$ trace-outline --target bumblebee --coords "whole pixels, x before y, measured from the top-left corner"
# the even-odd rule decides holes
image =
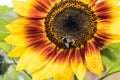
[[[64,38],[63,40],[64,44],[66,47],[67,48],[71,48],[69,47],[75,44],[75,43],[74,39],[69,38]]]

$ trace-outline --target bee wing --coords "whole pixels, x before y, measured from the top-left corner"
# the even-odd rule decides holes
[[[71,47],[70,46],[69,43],[66,42],[64,43],[67,48]]]
[[[72,39],[66,38],[66,41],[67,43],[71,43],[72,41]]]

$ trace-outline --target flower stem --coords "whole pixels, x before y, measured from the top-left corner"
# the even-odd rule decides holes
[[[28,71],[24,70],[22,71],[25,72],[32,80],[32,76],[28,73],[26,72]],[[16,66],[17,64],[17,63],[12,57],[12,59],[15,64]]]
[[[115,73],[120,72],[120,71],[117,71],[113,72],[104,76],[97,80],[102,80],[111,75]]]

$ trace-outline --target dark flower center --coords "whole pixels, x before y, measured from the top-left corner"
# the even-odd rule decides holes
[[[96,31],[96,26],[97,22],[96,19],[97,19],[94,13],[89,6],[81,2],[75,1],[65,1],[67,2],[62,2],[51,9],[51,10],[48,14],[45,20],[45,24],[47,37],[51,40],[51,42],[55,43],[59,48],[66,48],[66,47],[65,43],[66,43],[68,47],[67,48],[72,48],[79,47],[84,44],[85,44],[85,42],[91,39],[92,37],[93,39],[94,34]],[[74,44],[70,44],[68,43],[70,42],[64,42],[64,39],[70,39],[71,42],[70,43],[72,43]]]

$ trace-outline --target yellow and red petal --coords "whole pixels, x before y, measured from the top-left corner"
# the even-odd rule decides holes
[[[81,54],[81,49],[77,48],[78,49],[73,49],[75,50],[71,51],[71,55],[70,59],[71,67],[75,75],[77,76],[78,80],[83,80],[86,72],[86,67],[83,63],[82,57],[83,57]]]
[[[55,79],[53,80],[62,80],[60,79],[65,80],[71,80],[72,79],[74,75],[72,71],[71,72],[71,68],[68,64],[70,63],[66,61],[69,59],[64,57],[68,57],[69,56],[64,54],[65,52],[65,50],[64,49],[60,49],[56,52],[57,54],[56,55],[48,64],[37,71],[32,73],[33,75],[33,80],[39,80],[46,79],[52,77]],[[67,52],[66,54],[68,54]],[[64,61],[66,62],[63,62]]]
[[[62,53],[62,52],[65,50],[61,49],[53,53],[56,54],[49,62],[48,64],[42,67],[38,70],[34,72],[32,72],[32,74],[33,78],[31,79],[36,80],[41,80],[53,77],[55,75],[56,69],[54,67],[54,63],[56,58],[58,54]]]
[[[101,76],[103,71],[102,61],[101,60],[100,51],[98,47],[98,46],[93,43],[93,40],[91,40],[87,42],[84,49],[85,51],[85,64],[88,69],[88,70],[97,75]]]
[[[110,43],[120,42],[120,33],[119,30],[118,30],[119,28],[115,28],[113,27],[112,29],[110,25],[108,29],[108,26],[107,27],[104,26],[104,27],[101,27],[101,29],[98,30],[97,33],[94,35],[94,40],[95,40],[95,42],[97,42],[99,46],[101,45],[102,48],[105,45],[109,44]],[[100,44],[100,45],[99,44]]]
[[[27,48],[27,49],[21,57],[19,61],[17,66],[17,70],[20,70],[25,69],[30,73],[31,73],[38,70],[47,64],[56,54],[56,49],[54,45],[50,45],[46,43],[45,45],[45,43],[42,45],[38,45],[40,46],[36,48],[32,46]],[[29,65],[30,64],[32,65]]]
[[[6,41],[14,45],[19,46],[24,44],[27,43],[28,40],[26,39],[30,39],[26,37],[30,37],[26,35],[28,35],[33,36],[34,32],[36,36],[37,34],[37,37],[44,37],[39,35],[46,35],[41,33],[45,32],[43,31],[45,30],[44,27],[43,22],[44,24],[44,20],[34,20],[22,18],[20,19],[18,19],[13,22],[5,27],[7,27],[7,29],[13,34],[10,35],[6,38],[5,39]]]
[[[116,4],[120,1],[118,0],[113,1],[107,0],[103,0],[99,2],[93,7],[92,8],[94,11],[97,17],[97,23],[98,21],[97,26],[97,31],[94,36],[95,42],[96,43],[101,47],[112,42],[112,43],[115,42],[120,42],[120,34],[119,29],[120,23],[119,25],[120,13],[120,6]]]
[[[96,4],[94,7],[91,8],[93,9],[95,13],[98,18],[99,19],[97,19],[99,23],[107,24],[108,25],[112,25],[113,22],[114,24],[114,20],[115,22],[117,18],[120,17],[120,6],[117,5],[117,2],[119,2],[119,0],[112,1],[108,0],[103,0],[97,3]]]
[[[74,76],[74,74],[71,67],[70,66],[70,58],[71,50],[64,50],[63,52],[59,53],[55,60],[54,64],[54,68],[56,72],[55,73],[54,80],[72,80]],[[74,53],[73,52],[73,54],[74,54]]]
[[[95,11],[97,18],[98,16],[98,21],[101,22],[109,22],[110,24],[112,17],[112,15],[110,14],[112,14],[110,10],[111,10],[111,8],[106,1],[101,1],[103,2],[100,2],[93,7],[94,12]]]
[[[49,10],[50,12],[50,10],[53,6],[55,2],[54,0],[13,0],[13,2],[15,9],[14,10],[19,14],[22,16],[32,18],[45,18],[48,12]]]
[[[39,20],[30,19],[24,18],[20,18],[16,20],[6,26],[6,27],[11,33],[20,32],[18,33],[25,31],[28,27],[28,29],[31,28],[40,28],[38,29],[42,31],[41,32],[45,30],[44,25],[44,20],[43,19]],[[18,26],[18,24],[19,24],[19,25]]]

